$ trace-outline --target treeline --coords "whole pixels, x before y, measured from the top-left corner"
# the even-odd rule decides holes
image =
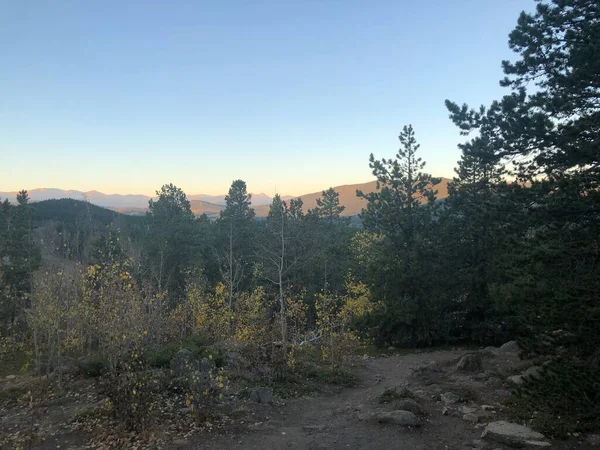
[[[425,173],[412,126],[404,127],[399,137],[400,149],[393,159],[370,158],[370,167],[379,184],[376,193],[357,193],[369,202],[362,214],[363,229],[353,228],[340,214],[343,209],[334,190],[324,191],[317,208],[304,212],[301,200],[286,202],[275,196],[266,221],[256,221],[245,182],[235,180],[226,198],[226,207],[215,222],[193,215],[184,192],[172,185],[164,185],[150,205],[144,224],[135,236],[121,236],[116,229],[96,236],[92,251],[82,262],[95,273],[117,266],[114,289],[137,289],[141,298],[160,299],[160,307],[172,312],[196,307],[179,328],[198,331],[200,305],[212,305],[221,317],[238,315],[223,328],[234,336],[245,311],[257,311],[247,300],[257,301],[283,344],[285,364],[293,342],[326,336],[338,318],[341,328],[380,345],[413,347],[462,342],[497,344],[517,337],[524,351],[547,362],[541,383],[527,383],[513,402],[524,417],[557,417],[560,413],[571,418],[574,430],[597,425],[600,371],[600,106],[599,11],[597,1],[587,0],[539,2],[535,14],[522,14],[508,44],[520,56],[516,62],[502,62],[506,76],[501,82],[510,92],[489,106],[475,109],[446,100],[451,119],[468,139],[459,146],[462,153],[447,199],[436,201],[436,179]],[[3,203],[0,253],[2,284],[3,331],[18,330],[19,318],[35,307],[35,278],[39,264],[27,215],[27,198],[23,192],[16,207]],[[82,291],[101,290],[103,283],[88,284]]]

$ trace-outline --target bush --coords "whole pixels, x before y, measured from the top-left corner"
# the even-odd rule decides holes
[[[84,375],[88,377],[99,377],[105,375],[109,370],[109,364],[107,359],[100,355],[97,354],[82,358],[77,361],[77,366]]]
[[[190,337],[181,343],[171,343],[167,344],[155,351],[150,351],[145,354],[145,361],[149,367],[160,368],[168,368],[172,359],[179,350],[186,349],[190,351],[199,358],[208,357],[208,351],[205,347],[204,339],[200,335],[195,335]],[[222,358],[215,358],[215,362],[217,366],[222,366]]]
[[[541,432],[558,437],[566,437],[569,433],[594,431],[600,428],[600,370],[586,366],[559,361],[551,363],[543,372],[539,380],[527,380],[507,401],[510,411],[514,418],[527,422],[535,429]]]

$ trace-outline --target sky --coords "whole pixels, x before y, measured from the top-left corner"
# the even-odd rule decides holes
[[[451,177],[460,153],[456,146],[463,139],[449,119],[444,104],[445,98],[479,107],[503,95],[501,61],[515,57],[508,47],[508,34],[515,26],[520,10],[534,10],[534,0],[188,0],[98,0],[0,0],[0,191],[40,188],[96,190],[106,193],[152,194],[163,184],[172,182],[189,194],[224,194],[234,179],[242,178],[253,193],[300,195],[338,185],[371,181],[368,157],[373,152],[377,158],[394,156],[399,145],[397,137],[404,124],[413,124],[427,171],[436,176]]]

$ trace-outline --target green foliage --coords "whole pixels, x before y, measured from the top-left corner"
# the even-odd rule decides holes
[[[181,343],[172,342],[165,345],[154,351],[147,352],[144,356],[144,360],[149,367],[160,368],[168,368],[172,359],[179,350],[184,349],[190,350],[197,358],[208,357],[208,352],[205,346],[205,342],[201,336],[196,335],[191,336]],[[222,361],[219,357],[219,361],[215,360],[215,362],[218,366],[222,365]]]

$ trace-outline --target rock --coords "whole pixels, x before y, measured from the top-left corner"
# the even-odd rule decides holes
[[[449,415],[450,411],[448,407],[443,407],[442,411],[442,415],[446,416]]]
[[[510,341],[508,342],[507,342],[497,349],[497,353],[503,354],[508,353],[518,353],[520,352],[520,348],[517,342],[515,341]]]
[[[539,380],[541,377],[542,368],[538,366],[532,366],[523,373],[522,376],[523,379],[528,379]]]
[[[471,445],[473,448],[482,449],[487,447],[487,444],[483,441],[478,439],[474,439],[476,440],[473,440]]]
[[[394,351],[397,349],[393,346],[389,346],[387,350],[390,351]]]
[[[586,443],[591,446],[599,446],[600,448],[600,435],[598,434],[590,434],[592,435],[588,435],[586,439]]]
[[[507,378],[507,382],[508,381],[513,384],[519,386],[523,384],[524,380],[522,375],[515,375]]]
[[[489,377],[489,373],[487,372],[482,372],[472,376],[472,379],[478,381],[484,381],[488,379]]]
[[[16,379],[16,375],[7,375],[5,378],[8,380],[12,380]]]
[[[503,389],[498,389],[494,391],[494,398],[498,400],[503,400],[509,397],[511,393],[510,391]]]
[[[481,359],[479,355],[475,354],[467,354],[460,359],[455,368],[459,371],[468,372],[472,372],[481,371],[483,368]]]
[[[484,411],[492,411],[496,409],[494,406],[488,405],[481,405],[480,408]]]
[[[471,423],[478,423],[480,419],[480,416],[474,413],[467,413],[462,416],[462,419]]]
[[[525,426],[505,421],[498,421],[488,424],[481,436],[482,438],[511,446],[524,447],[528,446],[533,447],[546,447],[551,445],[545,439],[543,434],[536,432]]]
[[[187,374],[197,369],[199,364],[199,362],[191,351],[187,349],[181,349],[174,355],[170,362],[170,368],[174,375],[178,376],[182,376]]]
[[[415,414],[409,411],[399,410],[394,411],[386,412],[381,411],[377,412],[372,415],[372,420],[385,424],[390,424],[402,426],[419,426],[420,424],[419,420]]]
[[[460,398],[460,396],[452,392],[446,392],[442,394],[441,393],[440,397],[442,401],[445,405],[450,405],[459,402]]]
[[[259,388],[254,388],[249,391],[249,398],[253,401],[257,403],[273,403],[274,399],[272,391],[270,389],[263,387],[257,387]]]
[[[480,350],[480,354],[484,355],[482,356],[493,357],[498,355],[498,348],[497,348],[493,346],[489,346],[487,347],[486,347],[482,350]]]
[[[491,377],[486,380],[485,385],[488,387],[494,388],[498,388],[502,386],[503,384],[502,380],[500,378],[496,377]]]
[[[394,410],[400,410],[409,411],[415,414],[420,415],[424,415],[425,413],[421,406],[414,400],[410,399],[402,399],[394,402],[393,407]]]
[[[477,408],[465,406],[461,406],[459,409],[459,411],[463,414],[470,414],[475,412]]]

